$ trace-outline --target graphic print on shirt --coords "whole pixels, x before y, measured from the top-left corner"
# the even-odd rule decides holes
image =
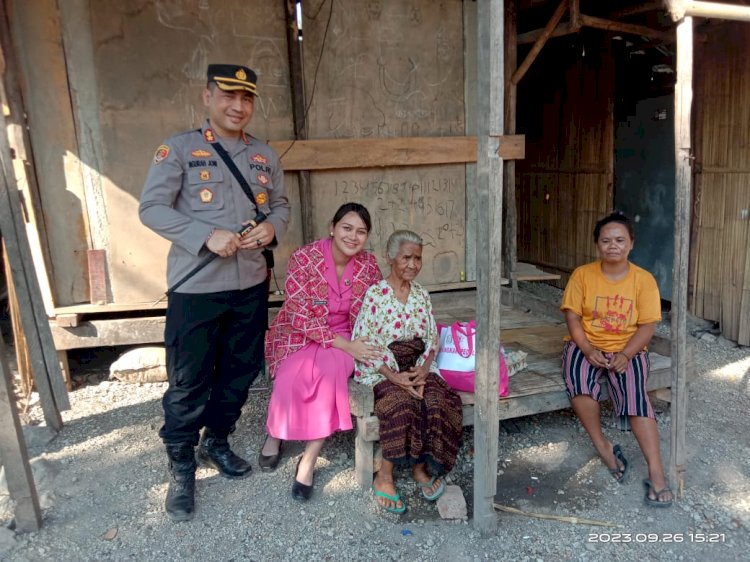
[[[630,323],[634,307],[634,301],[617,294],[613,296],[597,296],[595,300],[594,307],[592,313],[592,325],[600,328],[609,333],[621,333]]]

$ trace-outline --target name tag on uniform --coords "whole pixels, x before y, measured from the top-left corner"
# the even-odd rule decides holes
[[[314,306],[319,305],[327,305],[327,300],[314,300],[313,303]]]

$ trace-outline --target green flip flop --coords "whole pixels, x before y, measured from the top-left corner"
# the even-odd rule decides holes
[[[397,507],[383,506],[378,503],[377,505],[386,511],[390,513],[399,514],[403,514],[407,510],[407,506],[405,500],[402,500],[398,491],[395,495],[391,495],[381,491],[377,490],[373,484],[372,491],[375,496],[381,497],[393,501],[396,505],[400,500],[402,503],[401,507]]]
[[[445,480],[441,478],[439,488],[431,495],[426,494],[428,493],[425,491],[433,486],[438,477],[432,476],[429,482],[417,483],[421,490],[424,497],[427,501],[435,501],[440,498],[443,494],[446,487]]]

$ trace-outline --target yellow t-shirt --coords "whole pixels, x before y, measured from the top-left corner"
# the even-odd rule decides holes
[[[581,316],[583,330],[591,344],[602,351],[611,352],[621,351],[636,331],[638,325],[661,321],[661,307],[658,287],[652,274],[632,263],[626,277],[616,282],[608,280],[601,271],[601,262],[597,261],[578,267],[573,273],[566,287],[560,311],[570,310]]]

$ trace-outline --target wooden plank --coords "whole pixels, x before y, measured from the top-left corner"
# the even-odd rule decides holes
[[[477,162],[476,138],[469,136],[455,136],[453,137],[409,137],[342,139],[319,139],[284,141],[273,141],[269,143],[279,154],[283,154],[282,161],[285,171],[306,170],[326,170],[345,169],[466,163]],[[515,135],[502,139],[504,159],[524,159],[525,143],[523,135]]]
[[[554,280],[560,279],[560,275],[556,274],[548,273],[538,268],[531,264],[523,262],[518,262],[516,270],[513,274],[512,278],[519,281],[531,281]]]
[[[357,418],[357,430],[355,440],[355,469],[357,481],[362,489],[367,489],[371,486],[374,468],[374,452],[373,441],[366,439],[367,425],[363,418]]]
[[[544,46],[569,6],[569,0],[562,0],[556,9],[524,60],[519,67],[514,73],[511,79],[512,84],[517,85],[526,73]]]
[[[545,30],[543,28],[519,34],[517,37],[517,44],[520,45],[535,43]],[[575,30],[569,22],[563,22],[558,25],[550,35],[549,38],[554,38],[568,35],[579,32]]]
[[[149,317],[147,318],[133,318],[113,320],[94,320],[82,323],[74,328],[63,328],[51,322],[50,327],[54,341],[55,348],[60,351],[72,349],[122,345],[130,345],[162,342],[164,335],[165,317]]]
[[[15,518],[16,528],[22,532],[31,532],[40,529],[42,520],[41,512],[21,426],[16,407],[11,373],[7,362],[5,344],[0,337],[0,455],[5,471],[9,494],[16,503],[15,510]]]
[[[497,483],[497,463],[499,428],[496,403],[498,390],[499,344],[497,336],[500,332],[501,316],[502,219],[503,187],[503,161],[497,155],[498,139],[504,132],[504,0],[491,0],[478,3],[477,22],[477,91],[479,99],[477,133],[477,175],[478,231],[485,234],[477,238],[477,298],[476,309],[483,312],[477,317],[476,388],[477,403],[474,412],[475,419],[474,446],[476,453],[474,468],[474,498],[473,513],[475,527],[485,538],[495,533],[497,521],[493,506]]]
[[[500,145],[498,149],[498,155],[504,160],[510,161],[525,158],[525,135],[507,134],[499,138]]]
[[[2,178],[0,178],[0,228],[11,270],[24,333],[28,345],[32,369],[42,405],[45,419],[53,430],[58,431],[62,426],[60,410],[70,408],[67,392],[57,361],[39,285],[36,279],[35,270],[26,234],[26,228],[17,190],[13,188],[14,184],[7,135],[0,135],[0,160],[2,160]],[[0,130],[6,130],[4,116],[0,116]]]
[[[104,304],[108,301],[107,294],[106,255],[106,251],[102,249],[92,249],[87,251],[89,290],[89,299],[92,304]]]
[[[691,17],[686,17],[677,27],[677,82],[675,88],[675,156],[676,167],[675,190],[675,226],[672,307],[671,312],[672,358],[672,390],[670,459],[668,466],[668,476],[677,494],[681,495],[684,485],[684,475],[686,459],[686,433],[688,400],[687,389],[687,293],[691,207],[691,130],[693,59],[693,23]]]
[[[58,326],[66,328],[76,327],[80,324],[81,318],[81,314],[60,314],[55,317],[55,320]]]

